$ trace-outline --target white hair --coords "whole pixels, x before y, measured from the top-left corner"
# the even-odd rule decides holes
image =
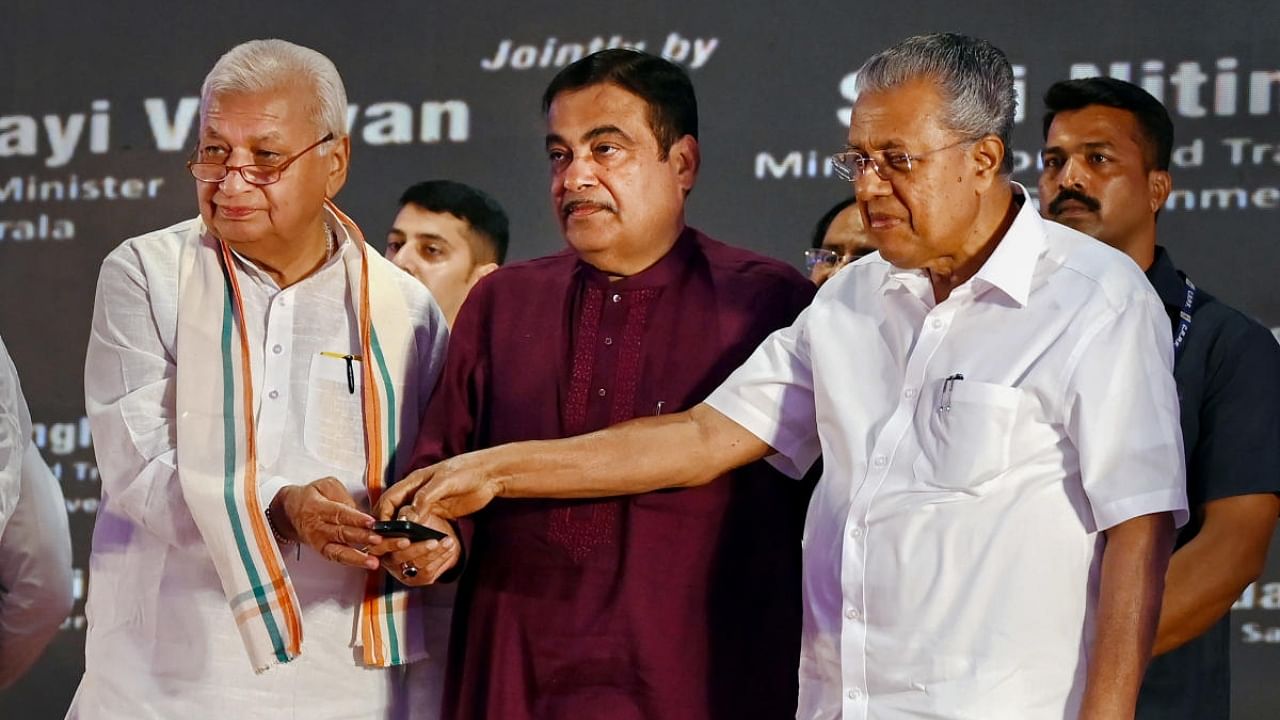
[[[1016,96],[1011,65],[1003,52],[987,41],[952,33],[939,33],[911,37],[869,59],[857,73],[856,85],[858,92],[881,91],[923,78],[936,82],[946,103],[946,121],[950,128],[966,137],[976,139],[988,134],[1000,137],[1006,148],[1001,171],[1008,174],[1012,169],[1012,156],[1009,149],[1016,107]]]
[[[272,92],[298,83],[311,92],[307,110],[313,124],[321,134],[333,133],[336,138],[347,135],[347,97],[342,80],[332,61],[317,51],[278,39],[248,41],[236,46],[227,52],[218,60],[205,79],[201,91],[202,114],[210,99],[221,95]],[[317,149],[323,154],[332,144]]]

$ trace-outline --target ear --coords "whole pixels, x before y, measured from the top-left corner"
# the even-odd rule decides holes
[[[673,166],[679,180],[679,184],[686,194],[691,191],[696,181],[696,177],[700,166],[700,149],[697,141],[692,135],[685,135],[674,143],[668,151],[668,160]]]
[[[498,264],[492,262],[488,262],[474,267],[472,271],[472,282],[476,282],[490,274],[499,268]]]
[[[334,140],[335,146],[326,157],[329,163],[328,174],[326,185],[326,197],[331,199],[336,196],[345,184],[349,168],[350,146],[350,138],[347,134]]]
[[[979,184],[978,191],[984,191],[994,184],[1000,174],[1001,166],[1007,150],[1003,142],[997,137],[993,135],[987,135],[976,142],[971,150],[970,155],[976,166],[976,177]]]
[[[1172,184],[1171,177],[1168,171],[1160,170],[1152,170],[1148,174],[1149,199],[1151,212],[1155,213],[1165,205],[1171,191]]]

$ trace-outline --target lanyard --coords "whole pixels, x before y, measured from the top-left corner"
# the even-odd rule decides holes
[[[1197,288],[1189,278],[1184,278],[1186,289],[1185,301],[1179,315],[1179,323],[1174,338],[1175,366],[1180,356],[1192,322],[1192,314],[1197,292]]]

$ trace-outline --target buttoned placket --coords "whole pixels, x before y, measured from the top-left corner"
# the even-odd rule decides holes
[[[280,451],[290,400],[290,376],[292,364],[295,304],[292,300],[294,287],[276,291],[273,286],[263,286],[262,290],[269,296],[266,303],[263,353],[257,435],[261,470],[272,464]]]
[[[603,348],[613,348],[615,334],[621,334],[629,306],[628,296],[607,288],[601,313],[599,328],[602,336],[599,342]],[[591,396],[605,408],[610,408],[613,401],[609,396],[616,380],[617,357],[615,353],[604,354],[600,348],[592,348],[593,352],[597,353]]]
[[[912,471],[910,462],[896,462],[898,452],[911,429],[920,404],[927,394],[921,392],[930,363],[944,340],[958,308],[971,297],[971,286],[961,286],[945,301],[931,308],[925,315],[914,346],[908,357],[898,403],[892,415],[874,441],[862,483],[854,483],[846,520],[841,584],[844,607],[841,632],[842,698],[844,720],[869,718],[870,697],[868,692],[867,647],[866,570],[874,529],[868,526],[868,517],[876,494],[886,479],[892,476],[905,482]]]

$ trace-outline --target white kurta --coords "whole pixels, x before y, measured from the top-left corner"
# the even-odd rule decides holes
[[[807,468],[821,452],[825,472],[810,504],[804,537],[804,617],[798,718],[970,718],[986,720],[1075,720],[1084,687],[1100,571],[1102,530],[1142,514],[1173,510],[1180,525],[1186,518],[1183,460],[1167,315],[1141,271],[1128,257],[1084,235],[1041,218],[1026,201],[1008,232],[979,272],[936,305],[926,274],[894,268],[876,254],[848,266],[827,283],[793,326],[775,333],[707,402],[771,445],[791,471]]]
[[[332,563],[309,549],[284,548],[283,555],[300,602],[305,637],[300,658],[257,675],[252,669],[216,572],[185,503],[175,467],[174,389],[179,261],[183,238],[202,229],[197,219],[126,241],[105,259],[100,276],[86,366],[86,400],[102,482],[102,499],[94,535],[87,608],[86,672],[68,718],[222,718],[278,720],[282,718],[435,718],[439,707],[421,697],[439,694],[449,614],[446,604],[417,631],[428,633],[431,659],[404,668],[366,669],[352,645],[357,630],[356,609],[362,598],[366,572]],[[358,325],[340,254],[359,251],[344,235],[338,253],[313,275],[281,291],[270,277],[240,257],[237,264],[251,348],[263,507],[284,484],[304,484],[328,475],[339,479],[362,507],[367,507],[359,367],[351,391],[345,360],[327,354],[359,355]],[[405,411],[422,413],[440,371],[448,335],[444,319],[429,293],[411,275],[396,273],[416,330],[418,397],[404,401]],[[370,252],[369,263],[387,262]]]
[[[0,342],[0,689],[17,680],[37,659],[72,608],[71,549],[66,508],[60,485],[45,464],[31,438],[31,421],[15,368],[2,342]]]

